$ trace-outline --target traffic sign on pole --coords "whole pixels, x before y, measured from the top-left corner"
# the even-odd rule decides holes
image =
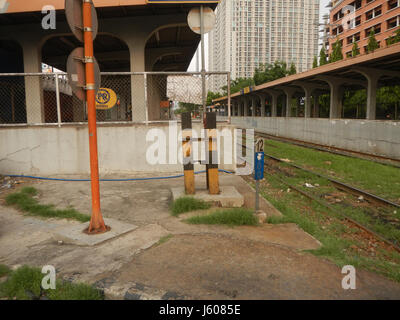
[[[67,63],[67,70],[68,80],[73,92],[79,100],[86,101],[86,92],[85,88],[86,86],[86,82],[85,61],[84,48],[78,47],[72,51],[68,58]],[[101,78],[99,66],[96,59],[94,59],[95,85],[95,91],[97,92],[100,86]]]
[[[201,8],[195,8],[191,9],[188,15],[188,24],[191,30],[197,34],[201,34]],[[209,7],[203,7],[203,33],[206,34],[213,30],[215,26],[216,22],[216,16],[213,10]]]
[[[65,0],[65,12],[68,24],[71,30],[75,36],[80,42],[84,43],[84,36],[83,17],[82,4],[83,0]],[[92,36],[93,40],[96,38],[98,30],[98,23],[97,14],[94,6],[91,2],[92,29]]]
[[[97,129],[96,120],[96,106],[95,95],[99,85],[100,85],[99,72],[94,71],[97,69],[93,51],[93,40],[97,32],[97,15],[93,4],[91,0],[65,0],[65,6],[67,18],[73,32],[78,39],[84,43],[83,53],[81,48],[74,50],[70,57],[70,65],[68,77],[71,79],[71,86],[75,85],[75,93],[82,94],[79,88],[83,85],[86,92],[86,99],[88,118],[91,182],[92,204],[92,213],[89,227],[84,231],[89,234],[97,234],[106,232],[111,229],[105,225],[101,212],[100,203],[99,170],[98,163]],[[80,62],[84,63],[84,72]]]

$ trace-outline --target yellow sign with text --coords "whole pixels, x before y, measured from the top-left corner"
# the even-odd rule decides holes
[[[107,110],[111,109],[116,105],[117,101],[118,100],[117,95],[112,89],[106,88],[100,88],[97,93],[96,96],[96,109],[101,110]]]

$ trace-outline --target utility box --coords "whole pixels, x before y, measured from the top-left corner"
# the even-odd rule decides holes
[[[257,181],[262,180],[264,177],[264,152],[255,152],[254,169],[255,173],[254,175],[254,179]]]

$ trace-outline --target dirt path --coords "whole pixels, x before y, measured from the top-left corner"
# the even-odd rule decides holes
[[[341,269],[328,261],[316,257],[303,251],[318,248],[321,244],[295,225],[267,225],[260,227],[236,227],[187,225],[179,218],[172,217],[168,211],[171,195],[169,187],[182,185],[182,181],[177,180],[124,183],[102,183],[102,206],[104,216],[136,225],[137,229],[120,237],[93,247],[77,246],[66,244],[59,245],[52,237],[52,231],[60,227],[76,223],[63,220],[43,220],[25,216],[10,208],[0,205],[0,262],[11,266],[25,264],[40,266],[49,264],[55,266],[59,275],[72,280],[94,283],[112,297],[131,299],[172,299],[181,298],[204,299],[400,299],[400,284],[391,281],[372,273],[357,270],[357,290],[346,291],[341,288],[342,275]],[[89,189],[87,183],[38,182],[34,186],[40,191],[39,200],[44,203],[53,203],[61,208],[71,205],[84,213],[90,210]],[[221,184],[234,185],[246,198],[246,203],[252,203],[252,192],[239,176],[222,176]],[[157,241],[170,234],[168,241],[158,246]],[[275,211],[267,202],[264,207],[274,215]],[[204,183],[203,177],[198,177],[198,183]]]

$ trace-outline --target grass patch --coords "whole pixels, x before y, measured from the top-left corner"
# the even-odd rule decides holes
[[[377,217],[374,216],[374,209],[367,207],[353,207],[351,204],[351,196],[346,199],[344,197],[340,203],[329,202],[331,207],[349,217],[366,226],[376,232],[383,235],[388,239],[395,242],[400,243],[400,229],[395,225],[388,223],[386,223]],[[282,180],[314,196],[314,197],[324,199],[325,195],[341,193],[337,189],[333,187],[329,181],[306,172],[295,170],[295,175],[286,176],[281,172],[277,172],[274,176],[278,177]],[[379,208],[381,216],[387,215],[390,218],[395,218],[396,216],[391,209]],[[304,186],[305,182],[320,186],[313,188],[308,188]],[[280,163],[279,168],[286,169],[289,165]]]
[[[327,258],[340,267],[347,265],[352,265],[355,267],[375,272],[400,282],[400,256],[397,252],[377,251],[374,257],[364,255],[352,249],[352,245],[362,246],[359,241],[350,237],[354,230],[341,223],[342,217],[335,213],[295,192],[286,192],[287,187],[271,177],[266,175],[267,187],[262,187],[261,194],[284,215],[281,217],[272,217],[268,218],[268,223],[276,224],[283,223],[294,223],[320,241],[322,245],[320,249],[306,251],[316,256]]]
[[[103,300],[104,298],[101,292],[89,285],[81,283],[75,284],[68,282],[63,282],[59,281],[56,286],[56,290],[48,290],[47,295],[51,300]]]
[[[211,204],[205,202],[205,201],[193,198],[194,197],[182,197],[177,199],[173,202],[173,203],[171,207],[171,212],[173,216],[177,216],[183,213],[189,212],[197,210],[203,210],[211,208]]]
[[[0,264],[0,278],[9,274],[11,271],[6,265]]]
[[[258,224],[257,219],[251,210],[246,209],[242,208],[236,208],[233,209],[218,210],[210,214],[202,216],[198,216],[192,217],[185,221],[191,224],[213,224],[234,226],[249,225],[253,226]]]
[[[154,245],[157,246],[162,245],[163,244],[170,240],[173,236],[174,235],[171,234],[167,235],[163,237],[161,237],[157,243]]]
[[[282,159],[290,159],[295,163],[302,166],[306,166],[314,171],[347,183],[391,200],[400,202],[400,169],[367,160],[348,157],[315,150],[272,140],[268,140],[266,144],[266,153],[267,153]]]
[[[81,222],[85,222],[90,221],[90,215],[83,214],[72,208],[64,209],[57,209],[52,205],[43,205],[38,202],[33,196],[37,195],[37,190],[32,187],[25,187],[18,192],[11,194],[6,197],[6,204],[10,206],[14,206],[22,211],[26,212],[31,215],[35,216],[39,216],[47,218],[59,218],[74,219]]]
[[[4,298],[22,300],[29,300],[38,299],[41,297],[46,297],[52,300],[102,300],[103,297],[100,291],[86,284],[74,284],[57,280],[55,290],[50,289],[45,290],[41,287],[41,283],[44,276],[39,268],[35,268],[27,266],[22,266],[11,273],[6,281],[0,284],[0,298]]]

